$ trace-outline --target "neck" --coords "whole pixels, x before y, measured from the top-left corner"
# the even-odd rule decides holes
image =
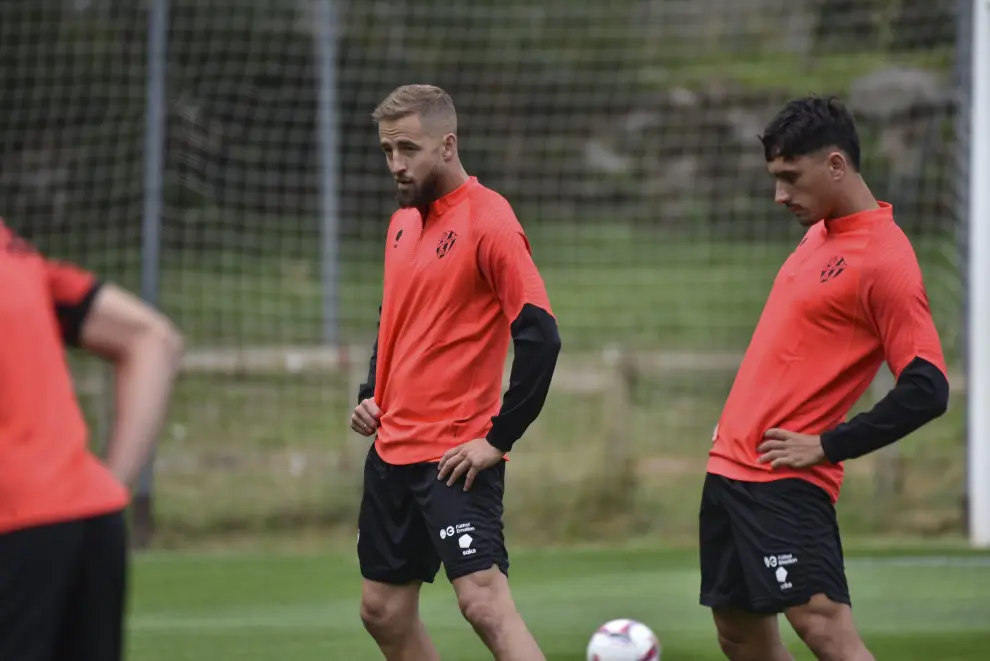
[[[839,198],[834,206],[830,215],[831,219],[844,217],[870,210],[878,209],[879,205],[869,188],[859,175],[856,175],[855,180]]]
[[[464,184],[469,180],[469,176],[458,160],[442,173],[438,179],[436,191],[436,199],[439,199],[449,194]],[[419,207],[420,213],[425,222],[432,202]]]
[[[454,191],[468,181],[469,176],[459,161],[455,161],[444,173],[440,178],[438,183],[437,194],[438,199]]]

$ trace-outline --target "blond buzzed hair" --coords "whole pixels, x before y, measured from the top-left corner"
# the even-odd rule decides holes
[[[456,132],[457,120],[454,104],[449,94],[437,86],[422,84],[412,84],[396,88],[377,106],[372,114],[373,120],[377,123],[397,120],[414,114],[425,120],[438,120],[443,123],[446,132]]]

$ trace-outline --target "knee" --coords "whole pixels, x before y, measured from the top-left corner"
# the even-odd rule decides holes
[[[841,647],[841,637],[836,629],[831,618],[821,614],[809,614],[796,618],[791,622],[796,632],[805,643],[819,658],[828,659],[836,658],[836,653]]]
[[[411,627],[415,624],[417,616],[415,606],[410,610],[408,600],[397,596],[366,590],[362,597],[360,605],[360,617],[365,628],[376,640],[385,640],[400,637]]]
[[[827,661],[844,659],[844,651],[851,646],[851,642],[834,619],[822,614],[812,614],[804,617],[795,618],[792,623],[796,632],[809,648],[815,653],[818,658]]]
[[[360,616],[366,630],[374,636],[377,637],[386,633],[390,625],[394,626],[395,623],[391,616],[392,615],[390,605],[382,599],[368,598],[367,596],[362,598],[360,606]]]
[[[732,661],[743,661],[748,658],[746,647],[744,643],[738,640],[734,640],[719,631],[718,636],[718,641],[721,649],[726,658]]]
[[[497,629],[504,615],[500,613],[495,604],[488,602],[482,594],[459,597],[458,602],[460,610],[464,617],[475,629],[483,631],[493,631]]]
[[[790,658],[780,638],[776,617],[755,615],[743,612],[716,609],[713,613],[720,647],[725,657],[732,661],[779,661]]]
[[[739,638],[735,638],[722,632],[718,632],[718,638],[720,647],[725,657],[731,661],[763,661],[772,658],[773,649],[768,650],[765,645],[749,640]],[[771,656],[766,655],[768,651],[771,652]]]
[[[857,653],[862,644],[851,618],[848,607],[837,604],[829,604],[824,608],[817,604],[813,604],[808,607],[789,614],[789,619],[795,631],[818,658],[827,661],[840,661]]]
[[[509,597],[504,576],[495,569],[466,577],[457,580],[456,591],[460,610],[464,617],[477,631],[487,634],[493,634],[497,632],[507,617],[515,610]]]

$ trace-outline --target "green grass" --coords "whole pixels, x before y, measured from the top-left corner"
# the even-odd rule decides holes
[[[129,640],[132,661],[256,661],[336,659],[358,661],[381,658],[356,616],[361,583],[353,552],[327,552],[316,555],[214,555],[156,554],[139,557],[135,569]],[[511,580],[517,604],[550,661],[583,660],[586,640],[598,625],[614,617],[632,617],[648,623],[663,640],[665,661],[721,659],[708,612],[697,604],[698,577],[694,553],[645,548],[622,550],[588,549],[554,549],[514,553]],[[851,553],[848,570],[859,628],[877,658],[905,661],[974,661],[985,659],[990,640],[990,556],[958,555],[941,563],[933,558]],[[443,658],[471,661],[491,658],[459,615],[451,587],[441,575],[436,584],[423,589],[422,616]],[[799,660],[812,660],[785,625],[785,638]]]

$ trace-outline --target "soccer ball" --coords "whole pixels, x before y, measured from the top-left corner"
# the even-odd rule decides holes
[[[645,624],[629,619],[617,619],[606,623],[598,629],[592,637],[587,648],[587,661],[661,661],[661,646],[657,637]]]

